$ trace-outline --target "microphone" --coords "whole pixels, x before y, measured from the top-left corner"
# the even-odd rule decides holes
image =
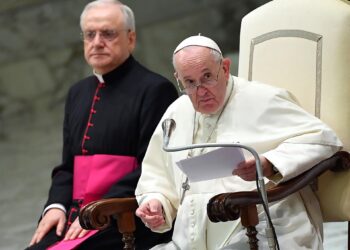
[[[175,121],[173,119],[167,118],[169,119],[165,119],[162,124],[163,134],[163,143],[164,147],[167,147],[169,143],[171,134],[174,129],[175,129],[176,125]]]
[[[164,120],[162,124],[163,134],[163,150],[167,152],[174,152],[192,149],[198,148],[215,147],[235,147],[242,148],[250,152],[254,156],[256,163],[257,180],[256,178],[257,189],[261,195],[262,201],[264,205],[263,207],[267,218],[266,219],[267,224],[265,229],[266,231],[268,243],[270,249],[275,249],[276,245],[277,239],[274,238],[273,231],[273,225],[269,219],[270,215],[269,210],[269,206],[267,197],[267,193],[265,187],[264,177],[263,173],[262,166],[259,155],[252,147],[246,146],[239,143],[209,143],[186,145],[174,147],[168,147],[169,142],[172,131],[175,129],[176,125],[175,121],[169,118]]]

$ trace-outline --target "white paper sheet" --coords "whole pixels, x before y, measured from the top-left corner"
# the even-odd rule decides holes
[[[205,154],[187,159],[181,160],[176,163],[179,167],[188,177],[190,182],[195,182],[230,176],[232,175],[232,171],[235,169],[240,162],[244,161],[244,156],[241,148],[235,147],[224,147],[209,152]]]

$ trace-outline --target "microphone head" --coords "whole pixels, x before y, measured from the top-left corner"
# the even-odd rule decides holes
[[[163,138],[163,143],[166,148],[169,142],[171,133],[174,128],[175,130],[176,125],[175,121],[173,119],[170,118],[166,119],[162,122]]]
[[[162,123],[162,129],[164,133],[170,133],[174,128],[175,130],[176,125],[175,121],[173,119],[169,118],[167,119],[165,119]]]

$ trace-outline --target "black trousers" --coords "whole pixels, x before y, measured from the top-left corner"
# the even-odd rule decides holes
[[[123,250],[124,244],[122,241],[122,236],[117,229],[116,221],[112,221],[112,225],[108,227],[104,230],[100,231],[83,242],[77,249],[80,250]],[[148,250],[154,246],[161,243],[170,242],[172,235],[172,231],[167,232],[162,234],[152,232],[147,228],[143,224],[139,218],[136,218],[136,226],[135,239],[136,250]],[[61,238],[56,235],[55,229],[52,229],[39,243],[25,249],[28,250],[46,250],[48,247],[61,240]]]

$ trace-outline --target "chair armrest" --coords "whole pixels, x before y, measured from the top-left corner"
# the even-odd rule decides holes
[[[135,224],[134,215],[136,210],[138,206],[136,198],[110,198],[108,199],[104,199],[92,202],[89,203],[82,208],[79,215],[79,219],[81,226],[85,229],[96,229],[100,230],[105,228],[109,225],[111,216],[114,216],[117,220],[119,231],[121,233],[127,233],[135,231]]]
[[[321,174],[328,170],[337,171],[341,171],[350,169],[350,154],[345,151],[339,151],[331,157],[319,163],[309,170],[298,176],[288,181],[282,183],[267,190],[268,203],[282,199],[291,194],[300,190],[314,181]],[[229,193],[223,193],[215,196],[210,199],[207,205],[207,211],[209,219],[213,222],[236,220],[240,217],[241,209],[254,204],[262,204],[262,200],[259,193],[256,191],[249,191]]]

